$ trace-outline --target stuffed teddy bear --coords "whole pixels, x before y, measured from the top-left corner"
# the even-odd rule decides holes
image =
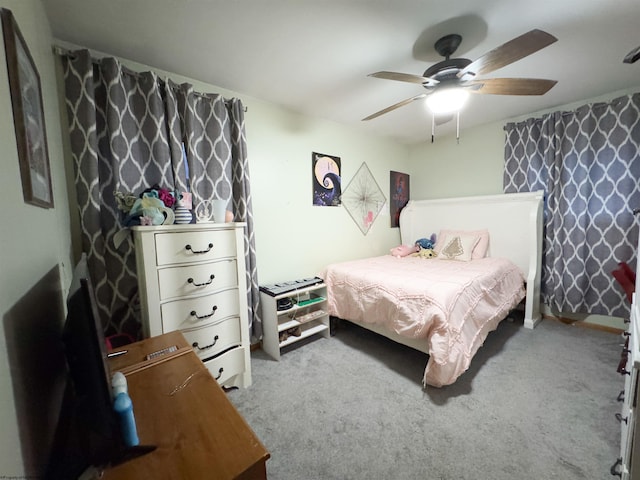
[[[412,256],[427,259],[429,259],[437,257],[437,253],[435,250],[431,249],[421,249],[417,252],[412,254]]]

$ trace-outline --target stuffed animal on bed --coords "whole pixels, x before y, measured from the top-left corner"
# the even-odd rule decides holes
[[[436,240],[436,234],[434,233],[428,238],[417,239],[413,246],[406,245],[402,245],[395,247],[390,250],[392,256],[399,258],[418,253],[422,250],[427,250],[433,253],[421,255],[425,258],[431,258],[436,256],[436,254],[433,250]]]
[[[427,259],[435,258],[437,256],[437,252],[435,250],[431,249],[421,249],[417,252],[412,254],[411,256]]]
[[[395,247],[390,250],[392,256],[399,258],[415,253],[419,251],[419,247],[416,245],[411,246],[407,245],[401,245],[396,247]]]
[[[433,250],[434,247],[436,242],[436,234],[434,233],[428,238],[423,238],[416,240],[415,245],[419,246],[420,249],[431,250]]]

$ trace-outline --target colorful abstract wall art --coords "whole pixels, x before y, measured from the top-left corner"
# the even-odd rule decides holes
[[[389,204],[390,208],[391,227],[399,227],[400,212],[408,202],[410,198],[410,178],[408,174],[392,171],[390,171],[390,200]]]

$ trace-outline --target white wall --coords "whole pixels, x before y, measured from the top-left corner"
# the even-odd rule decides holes
[[[312,205],[311,151],[340,157],[342,161],[343,190],[364,161],[368,166],[387,199],[389,195],[389,170],[410,173],[407,148],[386,141],[366,136],[337,124],[304,117],[248,102],[247,128],[256,228],[256,244],[259,279],[261,283],[270,283],[315,275],[330,262],[383,254],[400,241],[398,228],[391,228],[388,204],[383,210],[365,237],[343,207],[320,207]]]
[[[454,135],[436,137],[434,143],[426,143],[412,147],[410,153],[412,179],[412,198],[419,199],[439,198],[502,193],[502,175],[504,160],[504,141],[503,122],[484,125],[461,132],[458,144]]]
[[[0,304],[3,320],[0,326],[0,429],[4,437],[0,451],[0,477],[9,478],[23,476],[25,472],[19,438],[15,401],[7,349],[26,346],[7,345],[6,332],[9,311],[41,279],[56,265],[62,265],[62,277],[67,286],[71,272],[69,217],[59,118],[57,91],[51,47],[51,32],[40,0],[0,0],[0,6],[11,10],[25,39],[40,75],[55,203],[55,209],[44,209],[26,204],[23,200],[4,48],[0,48],[0,144],[2,148],[0,187],[2,202],[0,213],[0,262],[2,274],[0,278]],[[52,305],[52,322],[63,320],[55,317],[55,309]]]

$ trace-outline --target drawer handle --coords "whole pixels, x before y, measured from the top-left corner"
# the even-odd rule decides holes
[[[615,417],[620,423],[624,422],[626,425],[628,422],[628,417],[622,417],[621,413],[617,413],[616,412]]]
[[[208,247],[206,250],[193,250],[193,247],[189,244],[188,243],[185,247],[185,249],[190,251],[195,254],[204,254],[209,252],[213,248],[213,244],[209,242]]]
[[[208,281],[207,281],[203,283],[195,283],[194,279],[190,277],[187,281],[195,286],[205,286],[211,284],[213,280],[215,277],[215,275],[211,274]]]
[[[219,380],[221,377],[224,370],[223,367],[220,367],[219,372],[218,370],[218,374],[215,378],[215,380]]]
[[[212,347],[216,344],[219,337],[218,335],[215,335],[213,343],[204,347],[200,347],[198,344],[198,342],[194,342],[192,345],[193,348],[196,348],[201,351],[206,350]]]
[[[611,465],[610,471],[611,475],[621,477],[622,475],[621,469],[622,465],[622,459],[620,456],[612,466]]]
[[[191,317],[192,316],[194,316],[199,320],[208,318],[214,315],[215,314],[218,307],[215,304],[212,308],[212,312],[208,314],[202,315],[198,315],[196,311],[194,310],[190,312]]]
[[[625,395],[625,391],[623,390],[622,389],[617,397],[617,401],[619,402],[623,402],[624,400]]]
[[[617,372],[621,374],[631,374],[625,368],[628,362],[628,356],[625,352],[624,349],[617,368]]]

